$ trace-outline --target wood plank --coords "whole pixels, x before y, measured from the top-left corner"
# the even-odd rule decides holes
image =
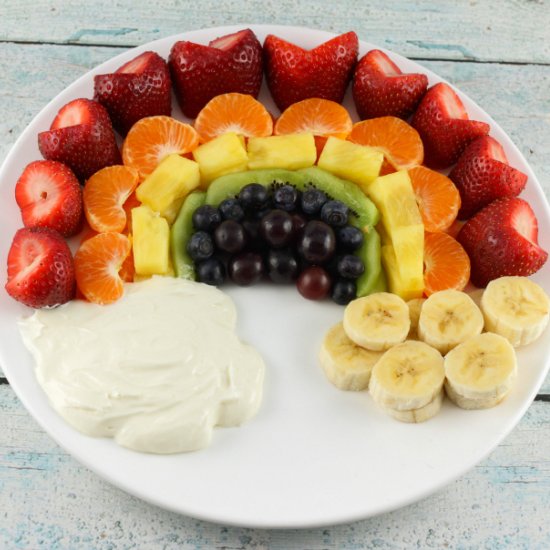
[[[17,2],[4,2],[0,10],[0,40],[130,46],[189,30],[248,22],[316,27],[339,33],[355,29],[362,39],[416,58],[550,63],[550,43],[548,36],[550,13],[547,3],[522,0],[453,1],[403,0],[367,4],[357,0],[349,0],[343,3],[314,0],[305,0],[300,3],[226,0],[210,5],[200,2],[185,2],[170,0],[162,3],[162,8],[152,9],[149,2],[112,2],[105,0],[91,3],[84,0],[21,0]]]
[[[184,517],[151,506],[109,485],[80,465],[58,447],[31,419],[8,386],[0,387],[0,547],[11,548],[16,543],[18,548],[179,548],[230,548],[241,549],[282,548],[286,549],[319,548],[343,550],[370,547],[383,548],[528,548],[550,548],[550,529],[547,519],[547,505],[550,488],[550,404],[535,402],[513,433],[485,460],[460,479],[423,501],[382,516],[344,526],[300,531],[270,531],[229,528]]]

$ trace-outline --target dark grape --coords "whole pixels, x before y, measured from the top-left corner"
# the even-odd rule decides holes
[[[348,223],[349,211],[349,207],[340,201],[330,200],[323,205],[321,209],[321,220],[334,227],[343,227]]]
[[[300,294],[306,298],[312,300],[319,300],[326,297],[329,294],[331,285],[331,279],[328,273],[322,268],[318,266],[311,266],[303,271],[300,275],[297,281],[297,288]]]
[[[196,209],[192,216],[192,221],[194,228],[198,231],[212,232],[218,225],[221,221],[221,216],[219,211],[216,207],[209,205],[203,205]]]
[[[342,249],[353,252],[361,247],[364,241],[364,235],[362,231],[356,227],[348,225],[341,227],[336,230],[337,240]]]
[[[223,264],[217,257],[213,257],[198,263],[196,266],[196,273],[199,281],[210,285],[219,286],[225,281],[225,269]]]
[[[298,247],[299,252],[306,261],[312,263],[323,263],[331,259],[334,253],[336,244],[336,240],[334,232],[332,228],[324,222],[316,220],[312,220],[307,223],[299,240]]]
[[[241,286],[246,286],[251,285],[257,282],[261,279],[263,272],[263,265],[262,258],[259,254],[251,252],[245,252],[231,258],[228,267],[230,277],[232,281]]]
[[[252,183],[243,187],[240,191],[238,197],[242,205],[245,209],[254,210],[262,209],[263,207],[267,205],[269,198],[268,192],[266,188],[260,184],[256,183]]]
[[[347,305],[351,301],[356,298],[356,284],[354,281],[347,279],[341,279],[336,281],[333,287],[331,295],[333,301],[340,305]]]
[[[326,194],[322,191],[318,189],[314,188],[310,188],[305,190],[302,194],[301,199],[301,207],[303,212],[308,215],[316,215],[320,212],[322,207],[328,199]]]
[[[260,233],[260,221],[258,220],[245,219],[242,221],[242,225],[245,230],[246,235],[247,239],[247,247],[253,250],[260,250],[265,247],[263,240]]]
[[[292,217],[289,213],[282,210],[275,209],[270,211],[261,218],[260,225],[260,233],[263,238],[271,247],[278,248],[286,246],[290,241],[293,235],[294,227]]]
[[[219,210],[221,214],[221,217],[225,220],[232,219],[230,220],[241,221],[244,217],[244,211],[238,199],[234,198],[229,198],[221,202],[219,206]]]
[[[306,218],[302,215],[297,213],[293,213],[295,214],[292,214],[293,228],[294,234],[296,237],[301,235],[302,232],[307,222]]]
[[[233,254],[242,251],[246,244],[246,234],[242,225],[234,220],[225,220],[215,229],[214,236],[214,240],[216,245],[219,249]]]
[[[287,283],[291,281],[296,277],[298,270],[298,266],[297,261],[293,253],[290,249],[279,249],[277,250],[270,250],[267,256],[267,266],[268,274],[271,280],[276,283]]]
[[[193,234],[189,240],[186,247],[187,252],[194,262],[205,260],[212,256],[214,252],[214,244],[211,235],[204,231],[198,231]]]
[[[283,185],[283,186],[276,188],[273,193],[273,200],[275,208],[277,208],[286,211],[292,211],[296,209],[298,202],[299,198],[299,194],[296,188],[291,185]]]
[[[365,270],[365,266],[363,262],[358,256],[347,254],[342,256],[338,260],[337,267],[337,271],[340,276],[347,279],[357,279]]]

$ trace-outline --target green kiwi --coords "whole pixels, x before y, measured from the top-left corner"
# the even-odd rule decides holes
[[[357,289],[356,293],[357,297],[365,296],[374,292],[380,292],[386,289],[385,277],[381,263],[381,243],[379,234],[373,226],[365,235],[364,242],[356,254],[363,262],[365,266],[365,272],[357,279]]]

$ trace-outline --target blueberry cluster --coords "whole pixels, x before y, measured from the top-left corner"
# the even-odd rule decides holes
[[[187,243],[187,252],[195,263],[198,280],[211,285],[221,285],[227,278],[239,285],[252,285],[267,276],[274,283],[289,283],[295,281],[299,292],[308,299],[320,299],[330,295],[337,304],[346,304],[356,296],[356,279],[363,274],[366,265],[354,253],[363,244],[363,232],[349,223],[349,208],[340,201],[329,199],[325,193],[313,187],[301,192],[291,185],[276,186],[272,191],[260,184],[252,183],[243,187],[236,198],[229,198],[220,203],[219,207],[204,204],[193,213],[192,220],[195,231]]]

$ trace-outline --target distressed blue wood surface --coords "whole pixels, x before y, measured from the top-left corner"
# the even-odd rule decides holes
[[[550,93],[550,6],[547,1],[432,2],[427,0],[383,2],[375,6],[356,0],[333,2],[309,0],[299,3],[249,1],[164,2],[160,9],[147,2],[104,2],[3,0],[0,11],[0,162],[27,123],[51,98],[88,69],[133,45],[189,29],[243,22],[291,24],[317,27],[338,32],[354,28],[361,37],[416,59],[465,91],[499,122],[525,154],[550,197]],[[550,504],[550,402],[541,400],[534,403],[518,427],[484,462],[440,492],[420,502],[384,516],[344,526],[304,531],[269,531],[228,528],[168,513],[135,499],[102,481],[68,456],[34,423],[7,385],[0,385],[0,548],[118,548],[356,549],[361,548],[550,548],[550,528],[547,511]],[[550,380],[546,381],[541,391],[550,395]]]

